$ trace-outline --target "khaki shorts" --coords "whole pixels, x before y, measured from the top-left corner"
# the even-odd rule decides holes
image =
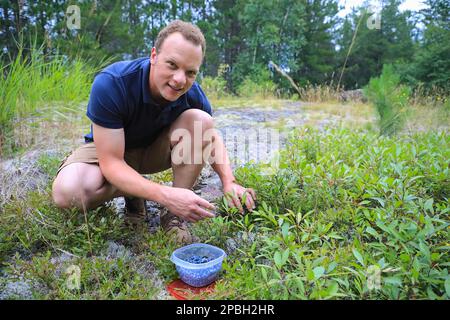
[[[124,157],[125,162],[138,172],[142,174],[149,174],[163,171],[167,169],[171,168],[171,156],[170,141],[168,137],[168,129],[161,134],[154,143],[147,147],[125,150]],[[99,165],[99,163],[96,148],[94,143],[86,143],[76,149],[63,160],[60,165],[57,174],[65,167],[73,163],[85,163]]]

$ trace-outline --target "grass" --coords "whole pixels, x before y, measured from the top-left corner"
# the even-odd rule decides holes
[[[28,192],[22,197],[9,201],[0,208],[0,266],[7,278],[0,278],[0,293],[10,281],[26,282],[30,284],[33,299],[156,299],[163,288],[163,284],[155,265],[162,270],[161,257],[155,252],[164,253],[159,247],[163,242],[166,251],[174,247],[163,233],[152,237],[144,231],[137,232],[126,227],[112,207],[106,206],[83,213],[77,210],[64,210],[56,208],[51,201],[50,194],[51,178],[56,172],[60,159],[49,156],[40,156],[35,163],[49,177],[45,188]],[[67,283],[69,276],[66,271],[71,266],[77,266],[81,271],[80,289],[72,290]],[[111,243],[122,248],[123,254],[111,254]]]
[[[8,63],[3,62],[6,58],[1,56],[0,69],[3,78],[0,84],[0,137],[0,154],[4,152],[7,156],[21,147],[20,143],[21,139],[18,135],[17,124],[22,123],[22,119],[37,115],[41,112],[51,115],[57,114],[64,115],[69,111],[73,111],[73,107],[87,99],[93,77],[105,62],[101,62],[94,67],[78,59],[68,61],[64,56],[56,55],[50,57],[42,54],[41,49],[34,46],[30,49],[25,50],[23,46],[19,45],[18,55]]]
[[[301,108],[302,108],[308,116],[306,124],[311,126],[316,127],[319,122],[326,120],[334,119],[345,126],[352,126],[361,127],[368,126],[370,127],[375,124],[376,116],[375,118],[373,108],[367,104],[356,102],[352,102],[343,104],[335,102],[314,102],[302,104]]]
[[[407,118],[405,125],[405,129],[409,132],[434,130],[439,131],[443,131],[448,130],[448,126],[450,122],[450,100],[446,100],[436,103],[437,102],[432,102],[426,105],[422,103],[417,103],[409,105],[409,111],[411,116]]]
[[[338,102],[340,99],[340,92],[336,90],[336,88],[331,85],[307,85],[300,88],[300,97],[302,101],[313,102]]]

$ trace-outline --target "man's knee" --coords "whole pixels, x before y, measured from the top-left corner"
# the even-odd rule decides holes
[[[182,120],[185,120],[186,123],[190,125],[190,128],[186,128],[189,129],[194,127],[192,125],[198,124],[197,125],[201,124],[201,127],[203,131],[214,127],[214,121],[212,117],[206,112],[202,110],[198,109],[188,109],[181,114]]]
[[[76,206],[77,198],[80,198],[82,191],[80,187],[69,181],[58,176],[54,181],[52,187],[52,197],[53,201],[57,207],[62,208],[68,208]]]
[[[75,207],[80,208],[89,208],[100,190],[104,184],[104,180],[103,176],[95,177],[91,169],[89,173],[84,170],[77,171],[78,174],[73,174],[73,168],[67,168],[67,171],[61,171],[54,181],[52,187],[52,197],[56,206],[62,208],[70,208]]]

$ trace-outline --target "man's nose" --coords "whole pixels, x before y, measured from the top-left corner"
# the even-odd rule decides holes
[[[184,85],[186,81],[186,77],[184,72],[185,71],[179,70],[174,74],[173,78],[174,82],[176,82],[178,86],[184,86]]]

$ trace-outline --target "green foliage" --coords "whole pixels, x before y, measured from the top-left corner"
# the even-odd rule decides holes
[[[274,96],[277,87],[270,78],[269,71],[259,66],[256,66],[251,74],[245,78],[238,88],[237,93],[238,91],[239,96],[244,97],[250,98],[255,97],[269,98]]]
[[[0,252],[0,256],[6,257],[8,252],[12,250],[29,253],[34,253],[46,249],[62,249],[77,254],[85,254],[103,247],[108,240],[126,238],[126,233],[119,218],[114,216],[109,208],[103,207],[89,211],[85,215],[78,210],[62,210],[55,207],[51,202],[49,189],[46,195],[36,192],[30,193],[25,201],[20,199],[10,201],[0,212],[0,235],[6,239],[4,251]]]
[[[228,96],[227,89],[227,83],[225,77],[227,65],[223,64],[219,68],[218,73],[216,77],[207,76],[201,79],[201,84],[202,88],[209,99],[219,99]]]
[[[60,157],[52,156],[46,154],[42,154],[37,160],[37,164],[42,171],[50,177],[52,177],[56,176],[57,171],[61,162],[61,161]]]
[[[32,292],[35,299],[71,299],[75,300],[96,299],[155,299],[158,292],[153,279],[145,276],[139,267],[143,262],[126,256],[113,259],[103,255],[96,257],[75,257],[56,264],[50,250],[36,255],[29,261],[22,260],[16,257],[13,263],[8,266],[8,272],[12,274],[20,274],[38,289]],[[80,271],[79,287],[71,287],[68,282],[70,275],[68,271],[72,267],[77,267]]]
[[[67,28],[68,15],[65,10],[73,3],[63,1],[39,2],[24,0],[3,6],[0,18],[0,38],[4,52],[14,58],[19,54],[15,41],[23,36],[35,39],[37,43],[43,43],[42,51],[44,55],[53,55],[58,51],[71,60],[78,56],[99,61],[105,56],[115,60],[120,60],[148,56],[160,30],[172,20],[179,19],[197,24],[205,34],[207,48],[203,66],[204,75],[212,90],[221,94],[224,79],[229,92],[236,93],[243,82],[251,86],[246,78],[252,76],[254,65],[267,66],[269,61],[273,61],[289,74],[299,85],[329,85],[336,84],[345,61],[347,61],[340,87],[350,89],[361,88],[373,77],[379,76],[385,63],[402,65],[402,80],[414,85],[438,86],[445,89],[449,78],[448,15],[449,7],[446,1],[426,0],[427,7],[419,12],[400,11],[401,0],[382,0],[380,29],[369,28],[367,23],[373,13],[367,1],[343,18],[338,17],[339,2],[335,0],[276,1],[272,0],[194,1],[176,0],[172,1],[106,0],[76,2],[81,14],[80,29],[72,30]],[[284,95],[293,94],[292,86],[283,76],[275,73],[270,78]],[[223,79],[215,78],[222,64],[229,65],[229,71]]]
[[[380,134],[385,134],[390,135],[394,134],[400,130],[404,122],[407,110],[408,101],[410,93],[410,89],[404,85],[400,85],[400,77],[395,72],[391,65],[385,65],[382,73],[379,78],[372,78],[365,89],[365,93],[371,103],[373,103],[378,111],[379,119]]]
[[[447,12],[445,13],[445,4],[441,3],[435,2],[427,16],[426,23],[427,27],[423,34],[424,39],[415,53],[412,63],[404,67],[403,77],[410,83],[416,86],[421,85],[430,90],[435,88],[439,88],[449,94],[450,90],[448,84],[450,80],[450,30],[448,16],[449,5],[447,3]],[[439,12],[439,5],[443,6],[441,15]],[[447,14],[447,18],[443,17],[442,14]]]
[[[261,175],[263,164],[242,167],[237,172],[238,179],[256,190],[258,197],[258,209],[244,216],[225,212],[227,218],[242,230],[253,230],[247,234],[258,235],[250,242],[241,243],[240,249],[229,255],[224,266],[225,272],[221,281],[217,285],[217,298],[248,299],[448,299],[448,249],[445,244],[449,241],[448,222],[450,187],[448,160],[450,142],[446,134],[424,133],[394,139],[365,132],[345,129],[333,129],[322,133],[317,131],[293,132],[287,149],[282,151],[279,171],[273,176]]]
[[[327,1],[306,1],[303,17],[305,21],[302,31],[305,40],[304,44],[297,53],[297,61],[294,62],[299,68],[295,68],[294,75],[298,83],[302,85],[311,84],[315,85],[320,84],[325,84],[333,79],[333,74],[335,70],[337,56],[335,50],[333,40],[333,29],[337,24],[339,20],[337,16],[338,10],[338,1],[329,0]]]
[[[223,199],[217,206],[222,214],[193,226],[193,232],[205,242],[224,248],[228,255],[214,293],[210,298],[235,299],[448,299],[448,263],[450,175],[448,166],[450,140],[445,133],[421,133],[393,138],[368,132],[345,129],[328,129],[322,132],[310,129],[292,132],[286,149],[281,151],[279,170],[272,175],[262,175],[265,164],[252,164],[239,168],[236,173],[238,180],[255,189],[258,197],[256,210],[241,215]],[[18,275],[46,288],[44,292],[33,290],[35,298],[54,299],[111,299],[156,298],[154,278],[142,273],[141,261],[147,261],[167,282],[178,276],[169,256],[176,247],[162,232],[142,235],[128,232],[109,207],[87,212],[87,220],[82,212],[54,208],[47,195],[31,192],[25,202],[11,201],[0,213],[0,255],[4,273]],[[110,239],[128,244],[136,254],[132,259],[124,257],[108,258],[101,254]],[[79,290],[68,290],[64,270],[72,264],[81,268],[81,286]],[[60,264],[52,260],[61,249],[78,256]],[[57,164],[44,155],[38,162],[47,172],[53,172]],[[15,251],[17,257],[10,260]]]
[[[413,40],[411,36],[413,27],[409,21],[412,13],[408,11],[400,12],[399,8],[400,0],[388,0],[383,2],[382,10],[377,14],[380,19],[380,28],[369,28],[367,22],[372,18],[374,13],[365,5],[353,11],[350,15],[346,17],[342,27],[341,35],[338,41],[341,47],[338,53],[341,69],[352,44],[353,37],[356,31],[356,36],[346,64],[342,82],[345,88],[353,89],[362,87],[368,83],[371,77],[375,77],[380,75],[384,64],[391,64],[401,61],[405,63],[410,63],[414,50]]]

